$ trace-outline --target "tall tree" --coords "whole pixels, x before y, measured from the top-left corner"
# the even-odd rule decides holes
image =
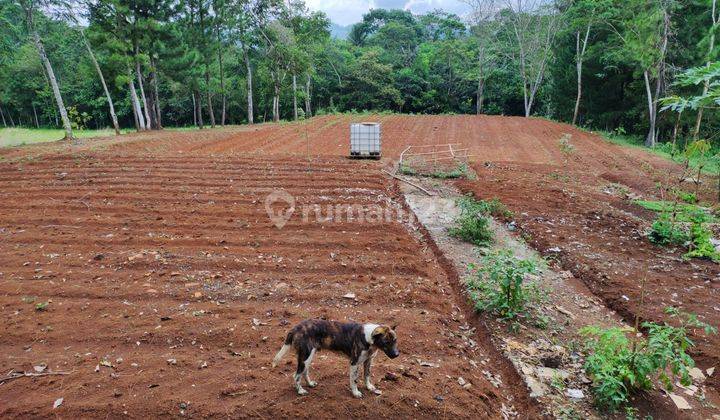
[[[108,103],[109,111],[116,136],[120,134],[120,129],[112,98],[108,89],[103,73],[90,45],[85,35],[83,27],[82,26],[79,30],[83,41],[99,78]]]
[[[42,40],[35,25],[35,15],[41,10],[51,8],[58,8],[68,10],[71,6],[63,0],[17,0],[25,15],[25,23],[28,32],[31,36],[37,49],[41,61],[45,69],[56,102],[57,108],[60,114],[65,134],[64,140],[74,140],[72,128],[53,68],[49,60]]]
[[[662,95],[665,84],[666,59],[669,40],[670,36],[671,12],[675,4],[675,0],[628,0],[623,2],[616,8],[618,12],[609,23],[621,41],[621,47],[618,53],[621,58],[635,62],[642,74],[646,94],[649,126],[645,141],[645,145],[649,147],[655,146],[658,135],[657,128],[658,102]],[[610,54],[617,54],[611,51]]]
[[[707,37],[708,48],[706,56],[706,66],[710,68],[713,58],[717,57],[717,52],[715,50],[715,43],[716,33],[718,29],[718,25],[720,24],[720,10],[718,7],[717,0],[711,0],[710,13],[711,23]],[[693,140],[697,140],[700,130],[703,114],[703,107],[699,107],[698,110],[695,125],[693,132]],[[710,88],[709,80],[704,82],[703,87],[703,95],[707,95]]]
[[[506,44],[512,47],[506,52],[518,65],[522,83],[525,116],[530,117],[538,91],[545,78],[545,73],[548,62],[551,58],[553,42],[560,26],[560,17],[553,1],[545,2],[537,0],[507,0],[506,9],[500,16],[501,24],[505,27],[503,32],[506,38]]]
[[[495,53],[493,50],[497,34],[496,33],[497,28],[494,21],[496,16],[497,10],[496,0],[464,0],[471,8],[470,21],[472,25],[472,29],[477,41],[477,81],[476,104],[476,113],[479,115],[483,113],[484,97],[485,87],[491,68],[495,62]]]

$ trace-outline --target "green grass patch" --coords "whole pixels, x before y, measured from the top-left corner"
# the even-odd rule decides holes
[[[679,164],[682,164],[682,153],[678,152],[674,157],[670,152],[670,143],[662,143],[653,148],[649,148],[644,145],[644,139],[641,137],[602,131],[593,131],[593,133],[598,134],[603,138],[611,143],[626,147],[630,147],[644,150],[661,157]],[[720,162],[710,159],[703,168],[703,173],[713,175],[717,175],[720,170]],[[700,158],[690,158],[690,168],[696,168]]]
[[[457,204],[460,209],[460,214],[455,222],[455,226],[449,229],[450,235],[478,246],[485,246],[492,242],[493,236],[489,226],[489,221],[487,217],[487,209],[483,201],[478,201],[471,197],[465,196],[457,200]]]
[[[63,129],[50,129],[10,128],[0,129],[0,147],[7,147],[49,142],[57,141],[63,139],[65,134]],[[110,129],[103,129],[99,130],[73,130],[75,137],[80,138],[101,137],[114,135],[114,130]]]
[[[719,223],[720,221],[711,213],[710,209],[695,204],[681,203],[675,203],[671,201],[659,201],[635,200],[632,202],[646,209],[660,213],[671,213],[675,210],[675,220],[678,222],[689,222],[693,220],[693,215],[699,212],[705,213],[708,217],[708,223]]]
[[[451,169],[447,170],[435,170],[432,172],[427,172],[416,169],[409,164],[401,164],[399,170],[401,174],[412,176],[420,176],[441,179],[457,179],[462,178],[471,179],[475,179],[475,174],[471,170],[467,164],[462,163]]]

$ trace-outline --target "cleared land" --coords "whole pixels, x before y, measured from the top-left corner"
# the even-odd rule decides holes
[[[616,194],[618,185],[643,197],[654,197],[654,182],[678,170],[673,164],[638,150],[625,149],[568,126],[542,120],[506,117],[444,116],[323,116],[298,124],[265,125],[201,132],[146,133],[88,140],[76,148],[60,143],[0,150],[0,305],[4,322],[0,330],[0,370],[30,371],[41,363],[70,375],[15,379],[0,386],[0,415],[36,415],[96,416],[127,411],[133,417],[186,414],[224,416],[316,415],[319,411],[340,415],[500,417],[504,405],[530,417],[538,412],[524,388],[479,330],[468,333],[478,318],[470,317],[456,282],[437,261],[424,238],[403,222],[392,221],[369,225],[350,220],[330,223],[303,222],[298,215],[279,231],[267,218],[263,200],[274,189],[286,189],[302,204],[398,204],[397,184],[379,170],[391,162],[346,161],[349,122],[379,119],[383,124],[383,152],[393,159],[408,145],[461,142],[472,149],[478,180],[458,182],[460,187],[483,198],[498,197],[514,211],[519,226],[543,254],[554,255],[596,294],[626,318],[662,319],[662,309],[671,304],[701,315],[706,322],[719,326],[718,265],[701,261],[683,262],[681,254],[650,245],[642,235],[651,215]],[[320,386],[303,399],[295,396],[290,385],[291,364],[272,371],[268,365],[289,326],[305,317],[400,322],[402,357],[391,362],[381,357],[374,376],[384,396],[353,400],[346,388],[346,362],[330,353],[313,364]],[[716,337],[696,336],[701,368],[718,365],[720,343]],[[559,140],[567,132],[576,151],[568,158],[560,151]],[[474,384],[468,390],[458,386],[458,375]],[[501,375],[503,387],[492,386],[493,375]],[[62,396],[64,405],[53,411],[53,402]],[[50,302],[44,310],[35,310],[36,303]]]

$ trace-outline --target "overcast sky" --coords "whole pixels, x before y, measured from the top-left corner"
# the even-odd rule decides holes
[[[312,10],[317,10],[325,12],[329,17],[332,22],[342,25],[348,25],[358,22],[362,19],[362,15],[366,13],[371,9],[381,8],[392,9],[402,9],[409,10],[417,14],[429,12],[436,9],[440,9],[463,16],[469,9],[467,5],[458,0],[306,0],[307,6]]]

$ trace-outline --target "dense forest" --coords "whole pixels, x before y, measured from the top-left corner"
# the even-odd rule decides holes
[[[0,115],[5,126],[64,126],[69,137],[74,128],[120,127],[141,130],[190,125],[201,127],[298,119],[322,113],[369,110],[430,114],[465,113],[543,116],[597,129],[642,135],[648,144],[703,138],[720,144],[720,40],[716,41],[720,28],[717,0],[520,0],[514,1],[466,0],[473,12],[461,17],[440,11],[418,16],[403,10],[373,9],[351,28],[346,40],[330,37],[331,21],[321,12],[310,12],[302,0],[0,0]]]

